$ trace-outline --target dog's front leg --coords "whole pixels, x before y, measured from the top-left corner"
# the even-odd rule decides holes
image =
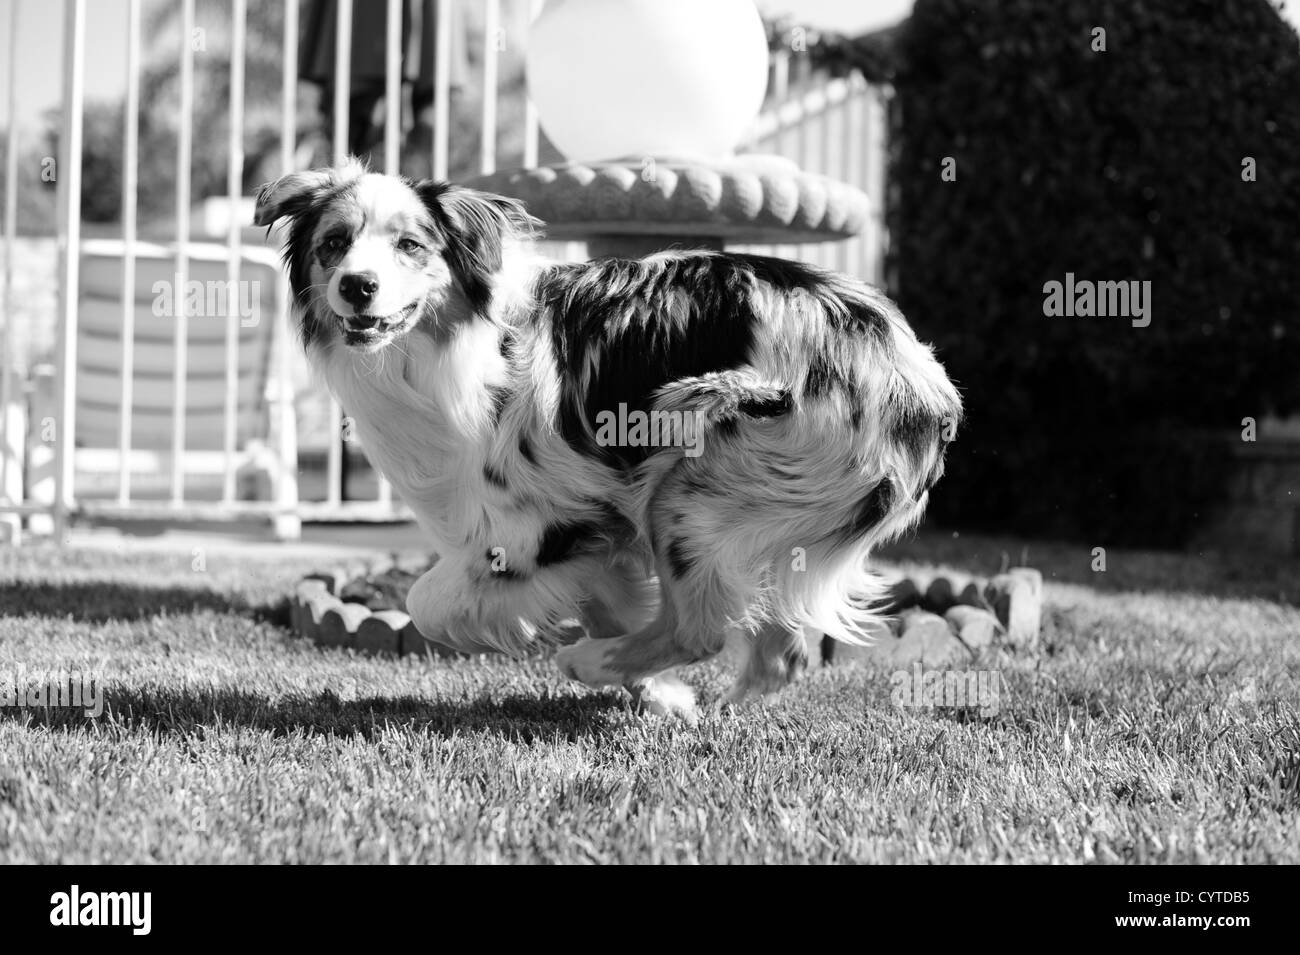
[[[467,612],[468,602],[474,600],[474,584],[470,577],[470,566],[461,558],[444,556],[412,585],[406,600],[407,611],[416,627],[425,637],[464,652],[473,654],[497,651],[498,648],[490,644],[467,623],[474,616]]]

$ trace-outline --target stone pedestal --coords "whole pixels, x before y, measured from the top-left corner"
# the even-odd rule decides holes
[[[639,158],[599,163],[571,163],[495,173],[469,182],[469,186],[523,200],[530,213],[545,222],[547,239],[587,241],[590,256],[638,257],[669,249],[722,249],[733,244],[795,244],[849,239],[862,231],[868,220],[869,202],[862,190],[826,177],[801,171],[793,162],[777,156],[748,155],[710,162]]]

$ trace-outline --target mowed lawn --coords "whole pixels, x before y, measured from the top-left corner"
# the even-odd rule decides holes
[[[1300,565],[1109,551],[1106,573],[1093,573],[1089,547],[1030,545],[1027,557],[1047,577],[1043,646],[1036,654],[995,653],[976,665],[1000,671],[1003,689],[997,714],[899,708],[891,700],[890,674],[862,665],[814,668],[801,683],[765,703],[719,712],[710,710],[730,679],[718,663],[687,671],[705,709],[697,726],[636,716],[621,691],[591,691],[563,681],[548,661],[375,659],[310,646],[285,630],[285,595],[311,563],[212,553],[198,572],[189,553],[28,548],[0,551],[0,678],[57,666],[103,671],[107,711],[97,720],[63,710],[0,708],[0,862],[1300,862]],[[1022,558],[1023,543],[929,534],[889,551],[891,560],[988,573]]]

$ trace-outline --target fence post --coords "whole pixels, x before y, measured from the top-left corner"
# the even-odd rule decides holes
[[[16,92],[19,15],[19,4],[15,2],[11,8],[9,45],[8,96],[5,176],[3,341],[0,345],[0,500],[9,504],[20,504],[22,500],[22,465],[21,450],[25,431],[21,417],[21,404],[13,398],[13,383],[19,379],[15,365],[13,348],[15,316],[13,282],[16,229],[17,175]],[[15,546],[21,539],[21,515],[0,513],[0,529],[7,527],[9,539]]]
[[[57,371],[52,365],[42,364],[31,368],[27,402],[26,419],[28,426],[25,446],[26,472],[24,481],[26,497],[29,504],[47,507],[50,513],[31,513],[28,518],[28,529],[33,535],[44,536],[54,533],[58,491],[58,468],[57,447],[63,430],[58,419],[58,402],[59,380]]]
[[[173,424],[171,446],[171,503],[175,508],[183,505],[185,493],[185,452],[187,417],[189,300],[187,294],[189,266],[193,104],[194,90],[194,51],[192,45],[195,20],[195,0],[182,0],[182,17],[175,203],[176,229],[176,273],[173,303],[175,363],[173,378]]]
[[[125,506],[129,503],[131,490],[131,450],[134,394],[134,371],[136,288],[136,256],[138,191],[140,54],[141,38],[141,0],[129,0],[128,13],[127,72],[124,124],[122,220],[123,235],[122,324],[122,355],[119,408],[119,476],[118,499],[120,505]]]
[[[0,404],[0,463],[0,499],[9,504],[21,504],[23,500],[23,472],[25,460],[26,410],[21,396],[8,391]],[[0,513],[0,541],[7,539],[10,544],[16,545],[20,543],[22,534],[22,519],[20,513]],[[9,352],[0,357],[0,362],[4,362],[6,375],[15,370],[9,368]],[[6,322],[12,321],[12,311],[6,314]]]
[[[240,300],[240,289],[242,245],[240,204],[244,161],[244,109],[246,17],[246,0],[233,0],[231,14],[231,48],[230,93],[227,170],[227,192],[229,207],[227,243],[227,294]],[[238,438],[239,400],[239,354],[243,321],[236,307],[228,302],[228,313],[225,317],[225,391],[223,446],[225,460],[223,469],[222,500],[227,506],[234,502],[236,490],[236,447]]]
[[[59,212],[60,288],[60,311],[57,354],[57,402],[56,406],[54,530],[61,543],[66,540],[65,530],[74,504],[77,327],[79,286],[82,147],[84,90],[84,46],[85,0],[65,0],[65,31],[60,159],[56,172]]]

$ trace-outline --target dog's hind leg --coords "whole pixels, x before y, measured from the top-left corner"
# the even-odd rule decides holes
[[[685,566],[682,553],[668,544],[659,562],[659,582],[662,594],[658,616],[645,627],[623,636],[580,642],[557,652],[557,664],[566,675],[592,686],[626,685],[643,709],[694,718],[694,693],[671,672],[677,667],[712,657],[724,648],[729,619],[743,607],[712,567],[701,561]],[[684,547],[684,543],[674,536],[671,540]]]
[[[582,619],[589,638],[603,642],[646,630],[657,616],[659,605],[657,579],[638,575],[632,567],[614,566],[606,576],[591,587],[588,598],[582,606]],[[691,719],[694,709],[693,692],[668,670],[624,684],[638,709],[660,715],[679,714]],[[569,675],[576,676],[580,663],[573,663],[574,670]]]
[[[665,598],[659,615],[642,629],[622,636],[583,640],[557,651],[556,664],[566,676],[593,687],[625,685],[641,709],[661,714],[676,714],[693,721],[695,710],[694,693],[670,671],[698,658],[697,654],[678,640],[676,613],[670,601]]]
[[[619,559],[605,566],[604,571],[587,585],[587,596],[582,605],[581,618],[589,636],[598,639],[607,639],[643,629],[657,616],[659,609],[659,584],[653,576],[648,576],[645,568],[635,560]]]
[[[801,676],[808,664],[807,647],[803,629],[793,630],[774,621],[763,624],[748,636],[745,659],[735,682],[725,698],[726,703],[738,703],[753,695],[762,695],[778,691]]]

